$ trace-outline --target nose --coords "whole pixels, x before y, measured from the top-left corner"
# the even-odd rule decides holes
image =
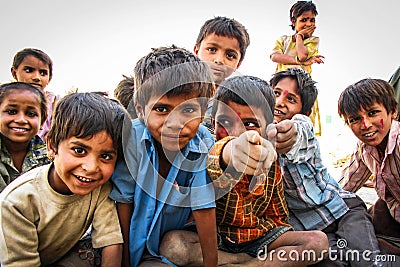
[[[284,107],[284,98],[282,95],[278,97],[276,97],[276,106],[282,107],[283,105]]]
[[[214,63],[219,64],[223,64],[224,62],[224,54],[221,52],[217,52],[215,55],[214,59]]]
[[[27,123],[27,120],[25,114],[22,112],[18,112],[15,117],[14,121],[21,124]]]
[[[41,77],[39,72],[37,71],[35,71],[32,76],[33,81],[40,81]]]
[[[178,112],[171,112],[168,117],[165,121],[164,126],[171,129],[182,129],[184,125],[185,121],[182,117]]]
[[[370,127],[372,123],[371,124],[371,119],[367,117],[369,116],[362,116],[361,119],[361,128],[364,129],[368,129]]]
[[[94,173],[98,171],[99,169],[98,159],[95,155],[86,157],[85,158],[82,164],[82,167],[86,173]]]

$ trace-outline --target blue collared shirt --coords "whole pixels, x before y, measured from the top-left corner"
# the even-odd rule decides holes
[[[154,139],[145,126],[140,120],[134,119],[130,131],[124,131],[123,139],[124,153],[125,160],[118,163],[111,179],[115,185],[109,197],[120,203],[133,203],[134,207],[130,228],[129,247],[131,266],[137,266],[145,249],[153,256],[160,256],[164,261],[169,262],[159,255],[158,247],[162,236],[170,230],[182,229],[192,210],[211,208],[215,208],[214,189],[206,168],[206,161],[208,152],[214,143],[213,137],[204,126],[200,126],[196,134],[174,159],[166,180],[158,177],[158,163],[159,159]]]
[[[355,197],[355,195],[342,189],[338,183],[328,172],[321,159],[320,150],[318,141],[315,137],[312,122],[307,116],[296,114],[292,119],[297,129],[298,133],[296,142],[290,151],[286,154],[279,155],[279,158],[283,172],[285,196],[289,210],[289,223],[293,226],[295,230],[322,230],[345,214],[349,209],[342,198],[348,198]]]

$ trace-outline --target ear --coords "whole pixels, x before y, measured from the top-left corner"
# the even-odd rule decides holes
[[[51,142],[49,137],[46,137],[46,141],[47,153],[48,158],[52,161],[54,160],[55,156],[57,153],[57,152],[52,143]]]
[[[199,49],[200,48],[196,45],[195,45],[193,50],[196,55],[198,55]]]
[[[16,71],[14,67],[11,68],[11,73],[14,79],[17,80],[17,78]]]
[[[392,114],[392,119],[395,119],[395,121],[398,117],[398,111],[397,106],[395,110]]]
[[[143,107],[139,104],[136,103],[135,106],[136,113],[138,118],[143,122],[144,122],[144,111]]]

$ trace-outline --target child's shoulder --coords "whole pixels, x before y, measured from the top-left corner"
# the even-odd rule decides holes
[[[41,179],[46,180],[48,171],[49,171],[50,164],[41,166],[37,167],[23,174],[13,181],[1,192],[0,197],[0,201],[7,199],[16,199],[20,198],[22,199],[26,199],[26,195],[33,194],[38,191],[36,180],[40,182]]]

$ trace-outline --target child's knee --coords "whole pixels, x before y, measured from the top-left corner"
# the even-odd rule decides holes
[[[160,254],[176,264],[181,265],[180,262],[181,260],[186,258],[187,252],[187,247],[185,244],[185,238],[181,231],[177,230],[178,231],[171,231],[166,233],[163,238],[160,244],[159,250]]]
[[[321,231],[307,231],[306,243],[307,249],[321,252],[322,251],[324,250],[327,251],[329,250],[329,244],[327,235]]]

